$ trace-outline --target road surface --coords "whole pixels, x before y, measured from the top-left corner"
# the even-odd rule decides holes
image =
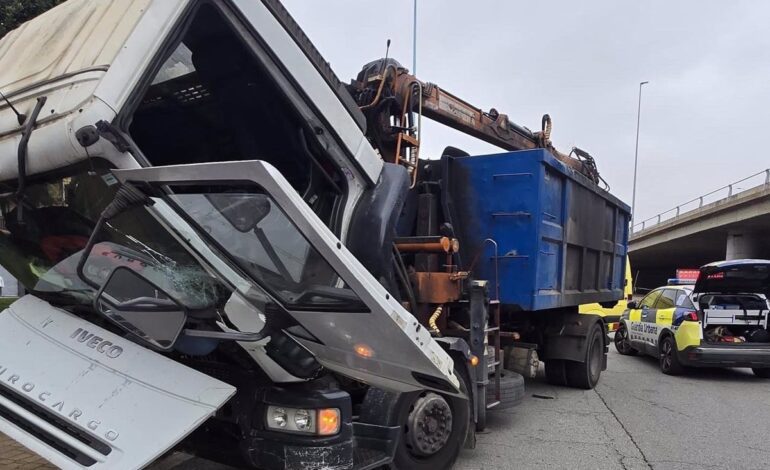
[[[489,420],[489,431],[479,435],[476,450],[464,450],[455,468],[459,470],[516,469],[706,469],[711,468],[760,469],[770,467],[770,380],[756,379],[749,370],[695,370],[680,378],[661,375],[654,358],[620,356],[611,348],[608,366],[596,390],[587,391],[548,386],[541,377],[528,382],[527,398],[517,409],[493,414]],[[49,467],[6,439],[0,437],[0,469],[41,469]],[[225,467],[180,455],[154,466],[156,470],[221,470]]]

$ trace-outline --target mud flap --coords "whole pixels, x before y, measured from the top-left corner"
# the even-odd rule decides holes
[[[587,345],[586,339],[591,330],[598,321],[603,331],[606,331],[606,327],[599,316],[591,314],[564,314],[552,315],[545,329],[545,343],[544,360],[566,360],[578,362],[585,362]],[[606,370],[608,345],[605,334],[604,337],[604,352],[602,364],[602,370]]]

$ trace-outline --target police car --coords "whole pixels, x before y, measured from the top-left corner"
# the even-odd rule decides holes
[[[671,375],[679,374],[687,367],[750,367],[758,377],[770,378],[770,333],[768,327],[770,284],[770,260],[736,260],[711,263],[701,268],[695,281],[678,279],[650,292],[639,302],[629,302],[621,317],[614,339],[616,350],[623,355],[647,354],[658,357],[662,372]]]

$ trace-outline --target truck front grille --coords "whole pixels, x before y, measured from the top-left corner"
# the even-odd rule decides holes
[[[23,416],[6,403],[8,402],[21,408],[46,422],[53,427],[102,455],[107,456],[112,451],[111,447],[80,429],[70,424],[66,420],[7,387],[0,385],[0,416],[17,427],[38,439],[68,458],[85,467],[90,467],[98,461],[94,458],[63,439],[55,433],[41,427]]]

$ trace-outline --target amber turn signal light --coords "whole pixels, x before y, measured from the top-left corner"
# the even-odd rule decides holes
[[[374,353],[374,351],[368,346],[364,344],[358,344],[354,346],[354,348],[355,352],[360,356],[367,359],[373,357]]]
[[[336,408],[331,408],[329,409],[322,409],[318,410],[318,425],[317,434],[324,436],[334,435],[338,433],[340,429],[340,410]]]

